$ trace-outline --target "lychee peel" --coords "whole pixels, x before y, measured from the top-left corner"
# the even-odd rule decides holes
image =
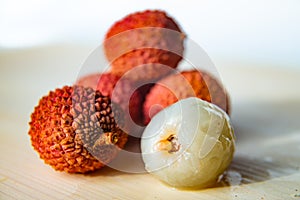
[[[136,87],[135,82],[124,77],[119,76],[108,72],[105,73],[96,73],[87,75],[80,78],[76,83],[76,85],[80,85],[86,87],[90,87],[101,92],[102,94],[110,97],[112,101],[118,104],[123,110],[125,121],[126,128],[124,127],[128,132],[129,134],[136,135],[131,131],[135,131],[135,127],[142,125],[142,106],[143,98],[141,92],[143,92]]]
[[[122,76],[127,72],[133,69],[136,69],[130,78],[136,81],[141,80],[155,81],[168,74],[177,66],[182,57],[184,46],[183,47],[184,35],[175,21],[164,12],[156,10],[147,10],[143,12],[137,12],[129,15],[117,22],[110,28],[105,37],[104,50],[106,55],[112,66],[112,73]]]
[[[39,154],[41,159],[58,171],[65,171],[71,173],[83,173],[96,170],[104,166],[112,160],[117,154],[119,150],[123,148],[127,140],[127,134],[121,129],[122,119],[122,114],[120,109],[112,104],[110,98],[102,95],[99,91],[95,91],[90,88],[86,88],[78,86],[71,87],[67,86],[50,92],[47,96],[42,97],[31,115],[29,134],[31,138],[32,145]]]
[[[191,70],[172,74],[162,79],[155,84],[151,89],[147,96],[143,106],[144,118],[144,123],[147,124],[151,119],[154,115],[164,108],[182,99],[190,97],[197,97],[201,99],[212,103],[218,106],[228,113],[230,112],[230,106],[229,97],[225,89],[220,82],[209,74],[205,72],[198,70]]]

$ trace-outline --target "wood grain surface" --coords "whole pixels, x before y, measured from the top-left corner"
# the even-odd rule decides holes
[[[300,82],[300,72],[274,68],[270,66],[263,66],[255,65],[250,67],[240,63],[219,63],[218,69],[226,87],[231,95],[232,105],[232,120],[237,138],[237,148],[233,162],[220,184],[216,187],[203,190],[184,191],[168,187],[146,173],[136,174],[121,172],[107,167],[94,173],[85,175],[79,174],[69,174],[55,171],[41,160],[31,146],[28,134],[28,125],[30,114],[40,98],[54,88],[73,83],[76,79],[81,66],[85,59],[93,49],[93,47],[75,46],[65,45],[63,46],[52,46],[14,51],[4,51],[0,52],[0,150],[0,199],[135,199],[295,199],[300,199],[300,94],[299,90]]]

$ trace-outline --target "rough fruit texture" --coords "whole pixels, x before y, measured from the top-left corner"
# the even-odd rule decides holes
[[[189,189],[198,189],[213,186],[217,181],[219,177],[227,168],[232,160],[235,147],[235,139],[232,127],[229,118],[225,112],[215,105],[197,98],[191,97],[180,101],[166,108],[157,114],[146,127],[141,142],[142,154],[146,170],[162,181],[174,187]]]
[[[40,99],[39,104],[35,107],[34,111],[31,115],[29,134],[31,138],[32,145],[44,161],[55,169],[60,171],[64,171],[72,173],[83,173],[96,170],[102,167],[111,161],[117,154],[119,149],[123,148],[127,140],[127,134],[121,130],[120,126],[122,123],[122,114],[121,110],[111,104],[110,98],[103,96],[99,91],[95,92],[93,89],[76,86],[72,87],[67,86],[52,91],[46,96]]]
[[[184,34],[181,31],[176,22],[163,11],[153,10],[145,10],[147,11],[134,13],[127,16],[113,25],[109,30],[106,35],[104,46],[105,53],[112,66],[112,73],[122,76],[127,72],[134,69],[134,72],[132,72],[130,78],[136,81],[155,81],[171,72],[177,65],[182,58]]]
[[[137,125],[142,125],[142,106],[143,98],[141,94],[142,91],[135,88],[135,84],[130,80],[123,77],[123,78],[114,74],[110,73],[94,73],[96,74],[91,74],[80,78],[76,83],[76,85],[80,85],[86,87],[90,87],[101,92],[102,94],[110,97],[112,101],[119,105],[123,110],[126,125],[125,129],[129,131],[128,133],[133,135],[136,133],[132,133]]]
[[[225,90],[219,82],[214,78],[207,73],[196,70],[190,71],[183,71],[183,72],[170,75],[159,81],[156,84],[150,91],[146,98],[143,108],[144,116],[144,123],[148,124],[152,117],[161,110],[166,107],[176,102],[181,99],[189,97],[197,97],[201,99],[212,103],[218,106],[228,113],[229,113],[229,98]]]

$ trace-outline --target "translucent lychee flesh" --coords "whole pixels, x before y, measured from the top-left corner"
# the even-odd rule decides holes
[[[185,99],[181,100],[159,112],[150,122],[144,131],[141,142],[142,155],[146,170],[165,183],[177,188],[194,189],[209,187],[214,185],[217,181],[219,176],[226,170],[232,159],[235,146],[233,129],[227,114],[218,107],[210,103],[195,97]]]

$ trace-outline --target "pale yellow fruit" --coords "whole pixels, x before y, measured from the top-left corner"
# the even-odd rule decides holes
[[[227,168],[232,160],[235,147],[235,139],[232,127],[228,115],[218,107],[212,104],[198,98],[192,97],[180,101],[162,110],[153,118],[144,131],[141,142],[142,155],[145,164],[146,170],[162,181],[174,187],[190,189],[203,188],[212,186],[217,182],[218,178]]]

